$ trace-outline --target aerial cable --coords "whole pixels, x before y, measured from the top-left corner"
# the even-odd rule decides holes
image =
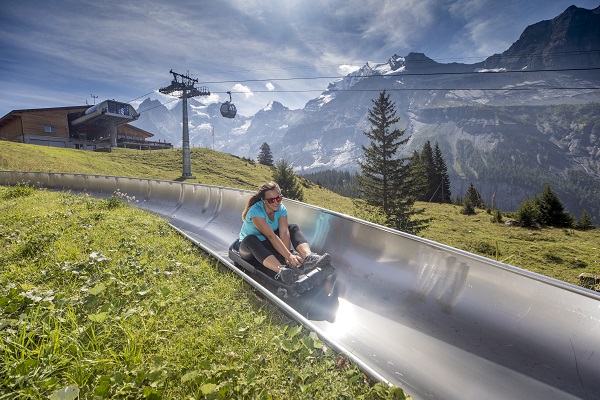
[[[328,90],[326,91],[336,93],[347,92],[380,92],[384,90],[389,92],[398,91],[474,91],[530,91],[553,90],[600,90],[600,86],[596,86],[594,87],[540,87],[518,88],[400,88],[366,89],[339,89]],[[254,90],[253,93],[303,93],[324,92],[327,90],[319,89],[305,89],[303,90]],[[176,98],[174,99],[150,108],[140,112],[140,114],[179,100]],[[212,93],[217,94],[246,93],[244,92],[226,91],[226,92],[213,91]]]
[[[342,79],[347,77],[356,78],[385,77],[425,76],[454,75],[488,75],[516,73],[530,73],[553,72],[586,71],[591,71],[600,70],[600,67],[591,67],[589,68],[574,68],[556,69],[534,70],[512,70],[498,71],[497,67],[495,71],[476,71],[454,72],[442,72],[420,73],[411,73],[403,72],[387,74],[375,74],[360,76],[358,75],[354,76],[350,75],[340,76],[325,76],[303,77],[278,78],[258,79],[232,80],[200,82],[204,84],[241,83],[259,82],[280,81],[308,80],[329,79]]]

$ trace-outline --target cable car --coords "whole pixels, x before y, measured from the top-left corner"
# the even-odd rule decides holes
[[[237,110],[235,106],[231,101],[231,93],[229,90],[228,92],[230,100],[225,102],[221,104],[220,111],[222,116],[228,118],[233,118],[236,116]]]

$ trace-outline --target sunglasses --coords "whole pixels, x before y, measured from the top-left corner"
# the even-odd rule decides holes
[[[272,198],[265,198],[264,200],[271,204],[275,203],[277,200],[277,202],[281,202],[283,198],[280,194],[279,196]]]

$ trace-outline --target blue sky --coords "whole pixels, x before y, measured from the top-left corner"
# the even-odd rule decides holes
[[[274,99],[291,108],[301,108],[309,100],[318,96],[333,79],[289,79],[344,76],[348,71],[369,61],[384,62],[394,54],[404,56],[411,52],[421,52],[441,63],[457,62],[474,63],[507,50],[528,25],[555,17],[571,5],[592,9],[600,4],[597,0],[267,0],[144,0],[140,1],[36,0],[1,0],[0,5],[0,117],[15,109],[54,107],[80,105],[108,98],[135,104],[147,97],[160,98],[154,91],[170,82],[169,70],[190,75],[209,88],[213,95],[206,101],[224,101],[226,91],[233,91],[233,100],[242,115],[251,115]]]

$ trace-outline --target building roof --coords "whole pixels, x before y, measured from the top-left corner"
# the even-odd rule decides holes
[[[129,124],[130,123],[128,123],[124,125],[127,125],[128,129],[132,129],[140,132],[141,133],[148,135],[148,137],[152,137],[155,135],[151,133],[142,129]]]
[[[0,119],[0,127],[1,127],[7,124],[11,121],[19,117],[22,113],[32,112],[54,110],[77,110],[82,111],[87,109],[92,106],[86,105],[81,106],[57,107],[48,108],[28,109],[21,109],[13,110],[8,113]]]

